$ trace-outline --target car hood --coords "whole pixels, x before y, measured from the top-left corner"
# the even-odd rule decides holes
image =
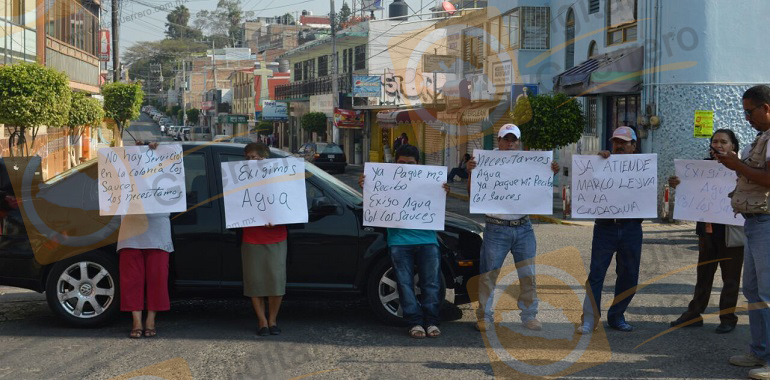
[[[446,212],[445,219],[445,225],[447,226],[470,231],[471,232],[476,234],[480,234],[483,230],[483,226],[475,221],[466,217],[450,212]]]

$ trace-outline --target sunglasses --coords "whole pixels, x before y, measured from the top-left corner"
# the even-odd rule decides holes
[[[757,106],[749,110],[743,110],[744,114],[746,117],[750,117],[755,110],[764,106],[764,104]]]

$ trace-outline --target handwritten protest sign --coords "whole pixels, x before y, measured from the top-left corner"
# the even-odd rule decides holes
[[[276,225],[308,222],[308,211],[305,178],[305,168],[303,159],[287,158],[228,162],[222,163],[223,183],[226,228],[239,228],[271,224]]]
[[[471,175],[470,214],[553,214],[553,174],[551,167],[553,152],[501,151],[474,150],[474,154],[477,164]]]
[[[606,159],[596,155],[573,155],[572,202],[573,218],[619,219],[628,218],[657,218],[657,154],[615,154]]]
[[[186,210],[186,193],[182,149],[181,145],[161,145],[154,149],[144,146],[104,148],[98,150],[99,194],[100,215],[119,215],[182,212]]]
[[[364,226],[435,230],[444,230],[446,194],[442,186],[447,180],[447,168],[438,166],[366,163],[364,169],[365,179],[363,192],[364,198]]]
[[[682,181],[675,190],[674,219],[744,226],[744,219],[741,214],[735,215],[731,205],[731,200],[727,195],[735,189],[737,178],[735,172],[726,168],[716,161],[706,160],[674,160],[676,176]]]

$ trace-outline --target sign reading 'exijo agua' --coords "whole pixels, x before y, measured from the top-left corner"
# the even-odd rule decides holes
[[[163,213],[181,212],[186,210],[185,183],[182,149],[181,145],[161,145],[154,149],[144,146],[104,148],[98,150],[99,194],[100,215],[117,215]]]
[[[516,151],[496,151],[474,150],[474,155],[477,165],[471,173],[470,213],[499,214],[538,214],[547,215],[553,213],[553,173],[551,169],[552,159],[552,152]]]
[[[369,226],[433,230],[444,230],[446,195],[443,186],[447,178],[447,168],[439,166],[365,163],[365,177],[363,193],[364,197],[364,225]]]
[[[596,155],[573,155],[572,202],[573,218],[581,218],[614,219],[633,218],[657,218],[657,154],[617,154],[606,159]]]
[[[675,190],[674,215],[675,219],[743,226],[745,221],[742,215],[734,212],[728,194],[736,188],[736,173],[716,161],[710,160],[675,160],[675,172],[681,182]]]

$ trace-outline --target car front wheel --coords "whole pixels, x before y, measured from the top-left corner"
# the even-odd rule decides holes
[[[103,324],[116,316],[119,312],[119,283],[117,259],[113,254],[89,252],[55,263],[48,276],[46,286],[46,296],[49,306],[56,315],[71,324],[81,327],[91,327]]]
[[[394,325],[404,325],[403,312],[399,300],[399,295],[394,270],[391,261],[388,256],[378,262],[374,267],[368,279],[367,290],[367,299],[374,314],[380,319],[387,324]],[[446,285],[443,273],[440,273],[440,282],[439,299],[443,301],[446,295]],[[418,286],[419,276],[415,274],[414,282],[415,284],[415,294],[419,297],[421,292]]]

